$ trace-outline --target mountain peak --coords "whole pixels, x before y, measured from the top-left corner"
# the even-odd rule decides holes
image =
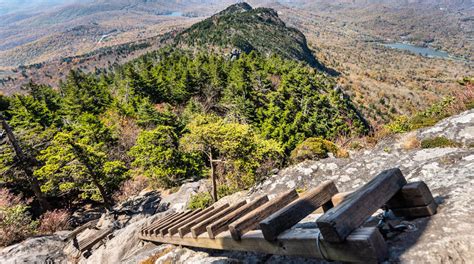
[[[225,15],[229,14],[240,13],[249,11],[253,9],[248,3],[244,2],[240,2],[232,5],[228,7],[224,10],[218,13],[218,15]]]
[[[178,35],[176,39],[177,44],[182,47],[189,47],[194,48],[198,47],[223,49],[224,53],[235,48],[247,53],[254,51],[264,55],[270,55],[275,54],[287,59],[293,59],[305,62],[312,66],[319,68],[323,68],[313,55],[308,47],[304,34],[295,28],[287,27],[283,21],[279,18],[275,10],[268,8],[257,8],[253,9],[249,4],[244,2],[232,5],[215,15],[200,22],[195,24]]]

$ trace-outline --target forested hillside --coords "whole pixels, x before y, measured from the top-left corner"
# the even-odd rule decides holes
[[[7,186],[13,193],[23,193],[25,197],[37,196],[35,200],[43,202],[43,208],[72,207],[83,202],[96,201],[107,206],[112,204],[122,184],[129,179],[146,176],[152,187],[171,188],[191,179],[206,177],[211,173],[222,184],[218,193],[227,193],[252,186],[273,169],[288,163],[290,152],[308,137],[320,137],[333,140],[342,136],[362,135],[370,129],[348,98],[334,87],[334,81],[303,63],[274,56],[266,57],[253,52],[241,55],[238,59],[231,60],[218,54],[189,52],[173,48],[166,48],[141,57],[110,72],[88,74],[73,70],[57,89],[44,85],[30,83],[26,88],[29,94],[1,98],[1,109],[4,119],[3,127],[12,126],[14,138],[4,138],[0,159],[3,186]],[[12,140],[18,143],[25,157],[21,158],[12,146]],[[33,192],[36,184],[42,192]]]

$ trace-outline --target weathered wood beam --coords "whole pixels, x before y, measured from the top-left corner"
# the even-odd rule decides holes
[[[431,192],[428,187],[423,181],[407,183],[400,191],[387,202],[387,207],[393,211],[396,216],[401,216],[409,218],[414,218],[421,217],[430,216],[435,214],[437,210],[437,204],[434,199]]]
[[[280,233],[290,228],[307,216],[326,203],[331,201],[331,197],[338,192],[338,191],[335,185],[332,181],[326,181],[317,187],[305,193],[299,198],[260,222],[260,227],[265,238],[269,241],[274,241]]]
[[[226,203],[218,207],[196,219],[195,219],[179,228],[178,229],[179,236],[182,237],[186,234],[190,232],[192,227],[202,222],[219,213],[230,206]]]
[[[206,208],[198,213],[191,216],[184,221],[177,223],[173,226],[168,229],[168,233],[172,236],[177,233],[179,228],[189,223],[207,213],[215,209],[213,208],[215,207],[211,206],[207,208]]]
[[[402,187],[402,189],[398,192],[386,203],[389,208],[402,208],[424,206],[430,204],[434,199],[431,192],[426,184],[422,181],[415,182],[409,183]]]
[[[228,230],[229,224],[240,218],[253,210],[269,201],[268,197],[265,195],[259,197],[252,201],[238,208],[234,211],[207,226],[206,229],[210,238],[214,238],[218,234],[224,231]]]
[[[161,229],[165,228],[172,224],[177,222],[185,218],[190,214],[193,212],[191,210],[187,210],[187,211],[181,213],[175,217],[150,230],[148,233],[155,234],[159,234]]]
[[[188,211],[184,212],[180,212],[174,213],[171,217],[166,220],[159,223],[154,223],[149,226],[148,227],[143,229],[142,232],[144,234],[150,234],[155,229],[161,227],[161,226],[181,217]]]
[[[141,232],[144,233],[149,230],[155,226],[157,226],[161,224],[175,216],[179,214],[180,213],[175,212],[173,213],[171,213],[159,219],[158,219],[152,223],[148,226],[142,229]]]
[[[371,215],[380,208],[404,186],[407,182],[399,168],[385,170],[369,182],[357,190],[339,205],[333,208],[320,217],[316,222],[325,240],[331,242],[343,242],[349,234],[358,227]]]
[[[435,215],[437,211],[437,204],[434,200],[429,204],[424,206],[420,206],[403,208],[393,208],[392,210],[395,215],[400,217],[413,218],[423,217]]]
[[[83,241],[80,241],[79,244],[79,250],[82,252],[86,251],[90,249],[99,242],[107,236],[113,232],[113,228],[109,228],[109,229],[100,230],[99,232],[92,237]]]
[[[299,256],[307,258],[331,259],[336,261],[349,262],[372,263],[382,262],[386,259],[388,254],[386,244],[382,236],[377,228],[357,228],[343,243],[332,243],[328,242],[323,239],[320,240],[320,250],[318,247],[318,229],[290,229],[279,235],[277,243],[265,240],[260,230],[254,230],[247,233],[242,236],[241,240],[234,240],[229,231],[224,232],[218,235],[213,239],[209,238],[206,233],[201,235],[197,239],[188,234],[181,238],[180,237],[140,236],[142,240],[201,248],[257,252],[267,254],[294,256]]]
[[[169,224],[162,228],[161,228],[159,232],[161,236],[163,236],[167,234],[169,230],[169,228],[174,227],[172,226],[178,225],[186,221],[191,217],[192,217],[197,214],[198,214],[203,210],[201,209],[196,209],[198,210],[194,210],[189,214],[185,217],[183,217],[178,220],[174,221],[174,222]]]
[[[342,201],[346,200],[353,192],[341,192],[343,193],[338,193],[333,196],[332,199],[331,199],[334,205],[335,206],[339,205]]]
[[[192,227],[191,226],[191,231],[192,237],[196,238],[203,233],[206,232],[206,226],[220,219],[229,213],[233,211],[246,204],[246,201],[244,200],[227,208],[213,216],[207,219],[206,219]]]
[[[240,240],[243,234],[256,228],[259,224],[259,222],[263,220],[275,212],[287,205],[299,197],[295,189],[293,189],[282,194],[262,205],[257,208],[229,225],[229,229],[232,236],[235,240]]]
[[[86,223],[81,226],[80,226],[75,229],[64,238],[63,241],[66,241],[70,239],[74,238],[80,233],[89,228],[91,228],[97,225],[99,219],[94,219],[96,220],[92,220]]]

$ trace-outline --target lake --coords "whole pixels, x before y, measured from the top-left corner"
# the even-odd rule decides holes
[[[447,52],[436,50],[435,49],[422,47],[409,44],[401,43],[389,43],[387,44],[382,44],[382,45],[390,48],[402,50],[406,50],[412,53],[427,57],[440,58],[450,58],[449,54]]]
[[[172,12],[168,14],[167,15],[167,16],[178,17],[183,16],[183,13],[178,11],[173,11],[175,12]]]

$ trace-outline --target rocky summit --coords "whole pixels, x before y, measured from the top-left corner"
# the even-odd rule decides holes
[[[446,119],[431,127],[392,137],[381,141],[373,149],[350,153],[350,158],[338,158],[332,157],[316,161],[306,161],[279,171],[252,189],[248,192],[242,192],[223,198],[220,202],[228,202],[247,197],[254,197],[264,193],[272,197],[290,188],[308,189],[326,180],[333,180],[340,191],[351,191],[361,186],[384,169],[397,167],[401,169],[408,181],[425,181],[439,206],[437,214],[431,217],[412,220],[406,219],[399,219],[408,229],[388,239],[390,257],[388,262],[420,263],[467,263],[474,258],[474,234],[468,230],[474,230],[474,222],[472,218],[474,185],[474,152],[472,148],[474,141],[474,109]],[[164,197],[155,192],[146,192],[115,207],[115,217],[109,213],[103,214],[96,227],[115,226],[113,233],[104,243],[93,250],[91,256],[80,255],[74,247],[73,242],[66,239],[69,231],[63,231],[50,236],[31,238],[21,243],[0,250],[0,263],[28,263],[34,261],[44,262],[54,259],[55,263],[77,262],[82,263],[140,263],[145,260],[152,261],[147,263],[278,263],[318,263],[317,260],[236,252],[191,249],[169,245],[157,245],[139,240],[138,235],[141,228],[172,212],[184,210],[191,195],[207,188],[204,180],[183,185],[178,192]],[[456,147],[422,149],[409,143],[442,136],[460,144]],[[100,231],[91,229],[80,233],[77,238],[84,238]],[[301,222],[311,222],[319,216],[314,213]]]

